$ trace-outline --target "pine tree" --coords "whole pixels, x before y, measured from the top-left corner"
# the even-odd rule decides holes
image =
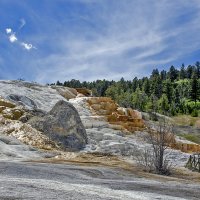
[[[178,76],[178,72],[173,65],[170,67],[169,73],[168,71],[168,76],[169,78],[172,82],[176,80]]]
[[[190,94],[191,100],[195,101],[195,105],[196,103],[196,102],[199,98],[199,92],[200,88],[198,86],[197,73],[194,71],[192,75],[191,86],[191,93]]]
[[[183,63],[182,65],[179,73],[179,78],[181,79],[185,79],[186,77],[185,67]]]
[[[133,92],[135,92],[137,87],[138,87],[138,79],[139,78],[135,77],[132,82],[132,88]]]
[[[196,65],[195,63],[197,70],[196,68],[197,72],[197,79],[200,79],[200,62],[198,61],[197,60]]]
[[[149,97],[150,93],[150,82],[148,78],[147,77],[144,81],[143,86],[143,90]]]
[[[193,66],[189,65],[187,68],[186,72],[188,80],[189,79],[193,78],[192,77],[193,71]]]
[[[152,73],[150,78],[152,79],[156,77],[156,79],[159,75],[159,71],[156,67],[156,69],[153,69]]]
[[[163,80],[161,81],[166,80],[167,76],[167,72],[164,70],[162,70],[160,74],[161,80]]]
[[[56,84],[57,86],[61,86],[63,84],[59,81],[57,81]]]

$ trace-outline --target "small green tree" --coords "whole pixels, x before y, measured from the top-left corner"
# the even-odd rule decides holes
[[[171,103],[173,94],[174,90],[173,92],[174,88],[174,84],[170,81],[172,80],[168,79],[164,81],[163,84],[163,93],[165,93],[168,99],[169,103]]]
[[[120,95],[122,91],[120,89],[117,84],[113,84],[115,85],[112,85],[109,87],[108,88],[105,92],[105,94],[107,97],[111,97],[113,100],[117,101],[118,100],[118,96]]]
[[[120,106],[128,108],[133,107],[133,103],[132,98],[133,100],[133,95],[129,92],[123,92],[118,96],[117,101],[118,102]]]
[[[139,110],[144,111],[147,103],[148,97],[143,91],[141,91],[139,87],[138,87],[133,95],[132,102],[133,100],[133,106],[134,108]]]
[[[163,94],[159,100],[158,102],[159,108],[159,109],[161,113],[166,115],[169,110],[169,103],[168,98],[166,94]]]

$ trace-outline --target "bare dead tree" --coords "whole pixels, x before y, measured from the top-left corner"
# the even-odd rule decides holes
[[[173,125],[168,119],[164,118],[158,121],[158,123],[151,125],[147,125],[148,129],[147,134],[143,137],[150,146],[145,148],[142,152],[138,154],[136,158],[139,163],[144,166],[147,171],[156,173],[158,174],[169,175],[172,168],[172,164],[168,159],[166,151],[175,140],[175,138],[173,132]]]
[[[175,140],[173,132],[173,125],[170,121],[165,118],[158,120],[158,124],[153,127],[154,128],[149,127],[149,129],[147,137],[148,141],[152,146],[153,150],[153,154],[154,162],[155,172],[161,174],[168,174],[170,169],[169,170],[170,165],[165,155],[165,152]]]

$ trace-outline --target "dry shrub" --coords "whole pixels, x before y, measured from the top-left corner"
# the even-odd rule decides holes
[[[166,153],[166,151],[169,147],[174,141],[173,126],[166,118],[159,120],[158,124],[157,124],[152,127],[151,128],[148,124],[148,131],[144,138],[147,143],[149,143],[149,147],[144,148],[144,150],[142,150],[138,151],[136,158],[138,162],[141,166],[143,166],[146,171],[158,174],[166,175],[170,174],[173,167],[171,162],[169,161],[168,156],[169,154]]]

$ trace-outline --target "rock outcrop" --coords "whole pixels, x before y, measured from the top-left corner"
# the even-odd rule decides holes
[[[31,118],[28,122],[31,126],[44,133],[52,140],[57,142],[57,143],[61,145],[62,148],[70,150],[79,150],[84,148],[87,143],[87,137],[84,126],[83,125],[76,109],[69,103],[65,101],[60,101],[56,103],[56,104],[52,109],[51,111],[47,113],[44,117],[35,117]]]
[[[20,121],[19,120],[29,114],[29,115],[34,116],[26,112],[26,111],[23,106],[18,106],[15,104],[9,101],[2,98],[0,98],[0,109],[1,107],[0,114],[0,133],[5,135],[5,137],[7,136],[11,136],[16,138],[24,144],[34,146],[40,149],[50,150],[56,148],[56,144],[54,141],[50,141],[48,137],[44,135],[40,132],[36,130],[29,125]],[[35,113],[32,109],[30,112],[35,114]],[[39,114],[37,113],[38,115],[42,113],[40,111]],[[14,152],[13,155],[15,154]]]
[[[103,116],[106,118],[109,123],[113,125],[113,128],[122,130],[123,129],[127,130],[128,132],[132,132],[136,131],[141,130],[144,128],[144,121],[140,112],[137,111],[130,108],[123,108],[118,106],[111,98],[105,97],[91,97],[87,99],[87,101],[92,111],[93,112],[97,115]]]
[[[176,142],[172,144],[171,143],[171,148],[175,149],[180,150],[183,152],[192,153],[200,153],[200,145],[183,139],[181,140],[176,140]]]
[[[45,133],[47,138],[49,138],[53,141],[60,144],[63,148],[71,150],[78,150],[83,148],[87,142],[87,137],[83,126],[79,116],[77,112],[73,106],[67,103],[67,99],[74,98],[76,97],[78,93],[75,89],[56,86],[43,86],[35,83],[31,83],[20,81],[0,81],[0,93],[3,97],[0,101],[0,111],[2,115],[5,119],[15,120],[19,120],[24,123],[30,121],[31,126],[36,128],[41,132]],[[24,137],[24,142],[26,140]],[[26,127],[26,124],[23,125]],[[34,131],[32,130],[28,132]]]
[[[76,91],[80,94],[81,94],[83,98],[83,96],[87,97],[92,96],[92,91],[86,88],[76,88]]]
[[[86,129],[88,140],[88,144],[84,150],[86,152],[91,152],[124,156],[135,156],[139,150],[143,151],[145,148],[149,148],[151,145],[145,142],[142,137],[145,133],[145,129],[144,131],[143,128],[138,128],[143,131],[134,131],[134,133],[129,132],[128,130],[121,125],[115,124],[111,124],[107,119],[107,115],[105,115],[105,111],[101,112],[100,111],[101,115],[97,114],[98,110],[102,105],[99,106],[95,103],[95,107],[97,112],[91,106],[96,102],[97,103],[96,98],[88,97],[83,97],[81,98],[70,99],[70,103],[72,103],[76,108]],[[184,166],[184,165],[188,158],[188,154],[175,150],[170,149],[169,152],[170,152],[169,159],[171,159],[175,165],[179,165]],[[106,109],[109,104],[109,109],[116,112],[116,109],[119,108],[116,104],[112,104],[108,103],[107,105],[103,104]],[[136,116],[140,118],[140,113],[136,112]],[[91,100],[93,103],[88,103],[88,100]],[[104,99],[106,103],[105,98],[100,98],[101,100]],[[112,113],[108,111],[109,115]],[[109,99],[106,100],[110,101]],[[123,115],[123,113],[120,114]]]
[[[13,94],[11,94],[7,96],[7,99],[12,101],[19,105],[21,105],[29,109],[36,109],[37,107],[37,106],[33,100],[23,95]]]
[[[74,98],[76,98],[77,94],[78,94],[76,89],[71,88],[67,87],[59,86],[52,86],[52,88],[57,90],[58,93],[66,99],[68,100]]]
[[[29,125],[28,124],[24,124],[21,122],[20,121],[7,119],[2,116],[0,116],[0,133],[8,136],[12,136],[16,138],[23,143],[27,145],[30,145],[40,149],[46,150],[50,150],[57,149],[57,146],[55,142],[51,140],[45,135],[35,129]]]
[[[70,102],[75,106],[78,111],[82,121],[86,129],[87,134],[88,138],[88,144],[86,148],[87,151],[95,152],[108,153],[120,155],[130,155],[135,150],[135,146],[139,144],[144,145],[138,141],[136,134],[131,134],[123,125],[115,124],[111,124],[108,120],[108,116],[110,116],[113,112],[117,112],[118,105],[113,102],[110,98],[83,97],[81,98],[71,99]]]
[[[114,130],[111,126],[111,124],[107,121],[106,117],[102,115],[102,116],[98,115],[90,109],[90,107],[88,103],[88,99],[87,97],[83,97],[81,98],[71,99],[70,102],[71,103],[75,106],[78,111],[84,126],[86,129],[88,140],[88,145],[86,145],[86,147],[84,151],[89,152],[97,152],[109,154],[122,155],[130,155],[132,150],[134,149],[136,142],[136,140],[132,140],[129,141],[130,138],[126,137],[124,130]],[[135,139],[137,138],[133,136],[134,138]]]
[[[22,108],[23,107],[18,107],[13,103],[4,99],[1,96],[0,99],[0,114],[4,117],[8,119],[17,120],[24,114],[24,112]]]
[[[22,105],[26,105],[24,106],[28,109],[40,109],[47,112],[51,110],[56,103],[60,100],[66,100],[65,98],[58,93],[55,89],[51,88],[51,86],[46,86],[34,83],[25,82],[21,81],[0,81],[0,94],[3,98],[13,102],[13,104]]]

